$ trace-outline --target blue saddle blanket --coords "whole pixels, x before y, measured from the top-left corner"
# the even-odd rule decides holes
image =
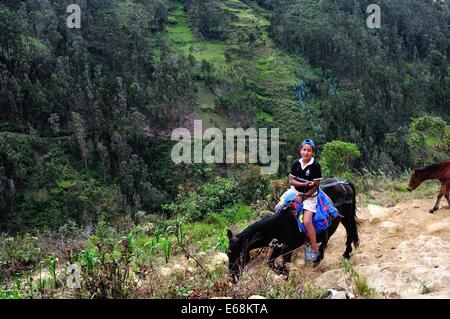
[[[317,201],[316,212],[313,217],[313,225],[317,234],[327,229],[331,224],[331,219],[340,216],[338,211],[331,200],[319,186],[317,194]],[[297,194],[294,192],[287,192],[282,198],[279,203],[276,213],[280,212],[283,209],[289,204],[292,203],[292,205],[296,211],[296,218],[299,228],[301,232],[308,233],[304,224],[304,212],[303,203],[295,201]]]

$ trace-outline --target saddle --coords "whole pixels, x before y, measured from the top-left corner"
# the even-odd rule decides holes
[[[343,198],[339,198],[332,203],[336,206],[340,206],[346,204],[352,204],[354,200],[353,196],[354,195],[349,192],[347,187],[344,186],[350,186],[350,184],[348,181],[335,178],[333,179],[328,179],[323,181],[320,186],[324,191],[328,188],[334,187],[337,186],[341,188],[344,194]]]

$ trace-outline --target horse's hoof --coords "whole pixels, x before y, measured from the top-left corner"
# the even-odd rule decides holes
[[[429,212],[431,214],[432,214],[437,210],[435,209],[430,209]]]
[[[239,276],[237,275],[233,275],[229,276],[231,277],[231,283],[233,284],[237,284],[239,281]]]
[[[344,253],[342,257],[341,256],[341,260],[346,260],[350,259],[350,254]]]
[[[281,276],[285,277],[288,276],[288,272],[285,270],[279,270],[275,269],[274,271],[277,276]]]
[[[289,277],[289,272],[285,271],[281,271],[275,274],[280,277],[278,278],[284,279],[282,280],[287,281]]]
[[[315,269],[319,264],[320,264],[323,259],[323,257],[318,257],[317,260],[315,260],[312,264]]]

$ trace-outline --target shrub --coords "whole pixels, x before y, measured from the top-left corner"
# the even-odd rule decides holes
[[[244,203],[249,204],[265,198],[269,194],[273,193],[273,187],[270,179],[266,176],[259,173],[260,167],[255,166],[243,171],[237,178],[239,185],[239,192],[241,196]]]
[[[8,237],[0,240],[0,281],[9,276],[23,271],[33,269],[38,264],[42,257],[41,249],[38,244],[38,238],[35,237],[29,234],[22,235],[24,236]]]
[[[179,214],[187,217],[192,220],[201,220],[213,213],[221,211],[224,208],[238,202],[241,196],[238,182],[232,178],[225,178],[217,177],[212,183],[201,186],[199,189],[189,192],[186,196],[178,198],[176,202],[164,206],[165,209],[174,214]]]
[[[421,166],[442,160],[448,159],[450,151],[450,128],[444,120],[439,117],[425,116],[413,120],[410,126],[409,144],[411,149],[412,157],[413,155],[412,161],[415,166]]]
[[[334,176],[338,176],[344,178],[349,178],[351,175],[351,166],[355,159],[359,158],[361,155],[361,153],[356,145],[351,143],[336,140],[325,144],[324,148],[321,154],[321,163],[323,170],[323,175],[329,177]]]

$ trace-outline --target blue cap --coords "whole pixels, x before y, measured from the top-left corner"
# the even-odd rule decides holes
[[[314,153],[316,151],[316,147],[314,142],[311,140],[308,139],[304,141],[301,144],[301,148],[305,145],[310,145],[313,149]]]

